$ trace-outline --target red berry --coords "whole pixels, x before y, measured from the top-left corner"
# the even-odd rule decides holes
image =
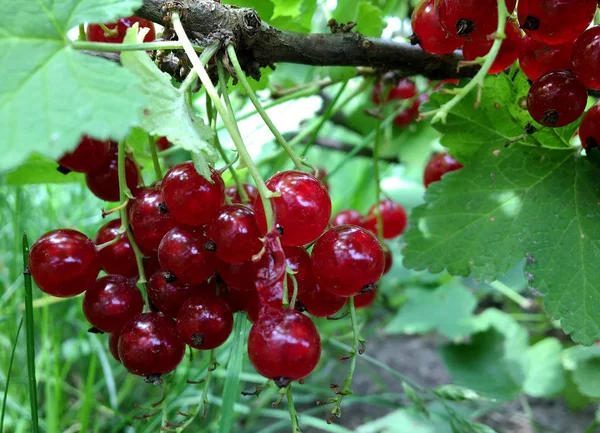
[[[139,290],[131,280],[119,275],[109,275],[99,279],[90,287],[86,290],[82,305],[84,314],[90,324],[101,331],[109,333],[119,332],[128,321],[143,311],[144,303],[142,296]]]
[[[435,55],[443,55],[451,53],[461,46],[464,40],[456,37],[447,32],[442,26],[435,9],[435,0],[421,0],[412,13],[411,23],[413,34],[411,41],[412,44],[419,44],[422,49],[426,52]]]
[[[172,147],[172,143],[166,138],[168,137],[162,136],[164,137],[160,137],[156,142],[156,145],[158,149],[162,151],[165,150],[166,150]]]
[[[263,273],[267,272],[270,263],[269,259],[269,255],[266,251],[257,262],[250,260],[239,263],[229,263],[221,260],[217,260],[217,272],[227,286],[235,290],[246,291],[256,291],[256,283],[259,273]]]
[[[549,45],[556,45],[574,41],[589,25],[593,19],[597,6],[597,0],[520,0],[518,7],[518,17],[521,27],[531,38]]]
[[[424,186],[427,188],[431,183],[439,181],[444,174],[463,168],[463,165],[456,161],[452,156],[447,153],[437,153],[432,156],[425,167],[424,176]]]
[[[581,143],[584,148],[597,148],[600,143],[600,104],[596,104],[589,109],[584,116],[580,125],[579,132]]]
[[[361,294],[354,296],[354,305],[356,309],[364,308],[368,307],[372,305],[376,297],[376,289],[373,289],[366,293]]]
[[[259,317],[261,310],[261,306],[259,297],[257,291],[245,292],[249,294],[247,304],[247,314],[248,320],[253,323],[256,323]]]
[[[233,313],[241,311],[246,311],[248,307],[249,299],[252,292],[248,291],[236,290],[229,287],[224,284],[219,284],[219,293],[220,297],[226,301],[230,309]]]
[[[158,256],[162,269],[171,272],[179,283],[195,284],[199,284],[207,280],[215,273],[217,258],[214,252],[206,249],[207,246],[210,250],[209,241],[202,228],[194,229],[175,227],[165,235],[160,244],[158,251]]]
[[[178,336],[175,322],[160,313],[150,312],[137,315],[124,326],[119,339],[119,355],[122,363],[128,371],[134,374],[144,376],[162,375],[173,371],[181,361],[185,352],[185,344]]]
[[[257,225],[254,213],[250,208],[240,204],[222,206],[211,222],[207,227],[207,235],[214,243],[216,247],[216,254],[219,259],[231,263],[237,263],[249,260],[262,249],[262,243],[259,239],[261,234]]]
[[[120,357],[118,351],[118,343],[120,335],[119,333],[113,333],[109,335],[109,349],[112,355],[116,361],[120,363],[121,362]]]
[[[278,173],[270,178],[266,183],[267,187],[272,191],[279,192],[280,196],[271,199],[275,217],[275,223],[282,232],[281,239],[282,245],[295,246],[303,245],[311,242],[321,235],[327,226],[331,215],[331,201],[327,190],[321,181],[307,173],[292,170]],[[270,230],[267,226],[261,198],[257,197],[255,204],[256,219],[260,229],[263,234]]]
[[[317,282],[322,288],[340,296],[352,296],[357,294],[362,290],[372,288],[383,274],[385,262],[382,246],[374,235],[368,231],[357,226],[344,225],[331,228],[317,240],[312,251],[312,264],[313,274]]]
[[[153,306],[168,317],[175,318],[177,315],[182,304],[188,299],[194,296],[204,293],[215,293],[216,287],[213,281],[209,282],[205,282],[199,285],[193,285],[182,283],[178,281],[168,282],[163,271],[158,271],[151,276],[148,282],[148,296]]]
[[[244,204],[252,209],[254,208],[254,203],[258,195],[257,189],[253,185],[247,184],[243,184],[243,187],[248,197],[248,203],[243,203],[240,195],[236,185],[231,186],[226,189],[225,193],[230,199],[233,204]]]
[[[521,45],[522,34],[516,21],[509,18],[506,23],[505,30],[506,37],[503,41],[499,52],[488,73],[493,74],[501,72],[513,64],[517,59]],[[479,57],[484,57],[490,50],[494,42],[492,39],[475,40],[466,41],[463,46],[463,53],[465,60],[469,61],[474,60]]]
[[[385,262],[383,274],[387,274],[390,270],[393,264],[393,257],[392,253],[390,249],[387,245],[384,245],[383,247]]]
[[[100,270],[100,264],[94,243],[86,236],[78,231],[66,229],[61,229],[48,232],[38,239],[31,248],[29,256],[29,267],[34,281],[43,292],[56,297],[70,297],[75,296],[83,292],[93,284]]]
[[[248,353],[250,360],[258,373],[283,385],[291,381],[302,379],[309,375],[317,365],[321,352],[321,344],[319,334],[315,326],[308,317],[294,310],[285,310],[273,316],[265,314],[261,316],[251,328],[248,341]]]
[[[169,211],[177,223],[193,226],[198,226],[208,223],[225,201],[224,184],[220,173],[211,168],[211,177],[212,183],[199,174],[191,161],[176,165],[169,170],[162,181],[162,195]]]
[[[329,186],[327,182],[326,181],[328,174],[327,170],[325,168],[321,167],[317,167],[312,173],[315,177],[321,181],[327,190],[329,190]]]
[[[135,255],[126,233],[123,233],[120,238],[116,243],[105,247],[98,251],[98,256],[103,270],[108,274],[112,274],[121,275],[128,278],[134,278],[138,276],[138,270]],[[119,230],[121,226],[120,218],[107,223],[100,228],[97,233],[94,241],[97,246],[112,241],[119,236]]]
[[[298,290],[297,297],[302,303],[303,294],[310,294],[316,290],[316,282],[312,273],[311,257],[303,247],[285,247],[284,250],[285,258],[287,267],[293,272],[295,272],[294,277],[295,278]],[[291,299],[294,288],[292,279],[288,274],[287,279],[287,288],[290,300]]]
[[[548,73],[541,77],[533,83],[529,91],[527,101],[527,108],[532,118],[537,122],[545,126],[553,128],[567,125],[578,119],[584,111],[587,103],[587,91],[583,84],[580,83],[570,71],[563,70]]]
[[[455,36],[473,39],[485,39],[487,35],[495,32],[497,28],[498,17],[497,10],[497,0],[435,0],[436,9],[440,22],[444,29]],[[517,0],[506,0],[506,6],[509,12],[513,11]]]
[[[61,166],[72,171],[84,173],[88,173],[98,170],[103,164],[108,157],[111,144],[111,141],[99,141],[86,136],[83,136],[78,146],[71,152],[66,153],[57,161]]]
[[[86,173],[86,183],[91,192],[102,200],[115,202],[120,200],[119,182],[118,175],[118,148],[116,144],[111,144],[108,156],[102,165],[95,171],[90,173]],[[134,195],[137,193],[140,176],[138,168],[134,160],[127,156],[125,160],[126,184]]]
[[[363,217],[360,212],[352,209],[346,209],[348,210],[343,210],[333,217],[330,225],[335,226],[347,224],[361,226],[362,224]]]
[[[581,83],[590,89],[600,90],[600,67],[599,63],[600,55],[600,26],[595,26],[585,31],[576,41],[572,50],[572,63],[575,74]]]
[[[312,292],[304,292],[299,300],[309,314],[315,317],[328,317],[333,315],[340,311],[346,302],[347,298],[333,294],[328,291],[323,289],[316,283]]]
[[[545,74],[557,70],[571,68],[571,54],[573,47],[573,42],[568,42],[563,44],[550,46],[544,43],[536,41],[528,36],[524,36],[521,41],[521,48],[519,54],[519,64],[523,72],[530,80],[534,81]]]
[[[399,114],[394,118],[394,124],[399,127],[406,127],[410,125],[418,117],[420,104],[416,100],[413,104],[405,109]]]
[[[390,102],[394,100],[401,100],[410,99],[417,95],[416,94],[417,90],[415,84],[410,80],[406,79],[402,79],[397,85],[388,90],[390,91],[385,98],[385,103]],[[372,98],[374,102],[378,105],[381,103],[382,89],[381,83],[377,83],[373,89]]]
[[[131,28],[135,23],[139,23],[140,29],[145,27],[151,29],[144,38],[144,42],[153,42],[156,36],[154,26],[150,21],[134,16],[127,17],[121,18],[115,23],[106,23],[105,25],[109,30],[117,29],[117,34],[113,36],[107,35],[99,24],[88,24],[86,32],[88,40],[93,42],[114,43],[122,43],[126,34],[128,28]]]
[[[384,239],[391,239],[397,237],[403,233],[407,223],[407,216],[405,210],[399,203],[387,199],[379,202],[379,209],[381,213],[381,217],[383,226],[383,235]],[[377,223],[377,218],[375,212],[376,208],[375,204],[369,211],[363,225],[367,229],[377,235],[378,234]]]
[[[208,350],[221,346],[227,339],[231,333],[233,326],[233,315],[227,304],[224,300],[213,295],[204,295],[190,298],[181,306],[177,318],[177,329],[180,336],[183,341],[190,346],[197,349]]]
[[[168,210],[164,202],[160,189],[153,187],[143,188],[136,196],[129,206],[129,219],[134,239],[141,250],[146,255],[150,255],[158,250],[158,247],[165,234],[175,227],[175,222]]]
[[[143,265],[145,273],[146,276],[150,276],[154,274],[155,272],[162,271],[162,269],[158,260],[158,256],[155,252],[154,254],[152,254],[148,257],[143,258]]]

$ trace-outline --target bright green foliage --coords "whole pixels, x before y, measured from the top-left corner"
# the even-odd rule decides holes
[[[67,36],[69,30],[84,22],[107,22],[119,16],[129,15],[142,3],[138,0],[108,0],[101,2],[94,0],[59,0],[52,2],[20,2],[16,12],[0,24],[0,69],[4,72],[0,81],[0,170],[10,169],[22,163],[33,151],[52,158],[60,157],[64,152],[74,148],[84,133],[99,139],[122,139],[139,120],[144,99],[135,76],[114,63],[74,51]],[[14,11],[14,1],[0,0],[0,8],[5,11]]]
[[[562,361],[564,368],[572,372],[573,381],[577,385],[579,392],[589,397],[596,398],[600,398],[600,346],[586,347],[577,346],[566,350],[562,354]]]
[[[56,170],[58,166],[57,162],[37,154],[32,154],[23,164],[6,175],[5,182],[8,185],[41,184],[56,183],[71,183],[75,182],[84,183],[84,174],[72,172],[66,175],[61,173]]]
[[[527,374],[523,387],[526,393],[534,397],[551,397],[561,392],[565,386],[565,376],[561,360],[562,344],[555,338],[547,338],[540,341],[528,349],[526,366]]]
[[[356,22],[357,26],[354,30],[366,36],[372,36],[376,37],[381,36],[382,31],[386,26],[385,18],[381,9],[368,0],[362,0],[358,1],[338,1],[338,5],[332,16],[340,23]]]
[[[277,0],[274,4],[274,9],[272,18],[276,18],[280,16],[284,16],[295,17],[300,15],[301,7],[304,0]]]
[[[406,334],[425,333],[435,330],[451,339],[456,339],[468,336],[472,331],[471,318],[476,305],[476,300],[474,295],[463,287],[455,285],[447,285],[432,291],[420,289],[406,289],[407,302],[400,310],[396,316],[385,328],[385,332],[389,334],[406,333]]]

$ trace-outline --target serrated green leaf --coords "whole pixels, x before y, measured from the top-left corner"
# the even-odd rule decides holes
[[[366,36],[380,37],[387,24],[381,9],[374,5],[369,1],[363,1],[358,5],[358,10],[357,23],[358,21],[357,31]]]
[[[589,397],[596,398],[600,398],[600,346],[584,347],[578,346],[567,349],[562,352],[562,362],[565,369],[571,371],[573,380],[582,394]]]
[[[86,21],[108,22],[119,16],[131,15],[141,4],[141,0],[76,0],[58,0],[50,3],[44,2],[0,0],[0,9],[11,12],[11,17],[0,22],[0,69],[5,72],[0,84],[0,171],[20,165],[33,152],[52,158],[58,158],[66,151],[73,150],[84,133],[96,138],[120,140],[126,136],[130,128],[139,122],[144,97],[135,76],[115,63],[77,52],[72,48],[66,32]]]
[[[37,154],[32,154],[24,163],[15,169],[10,171],[6,174],[5,181],[5,185],[45,184],[52,183],[85,183],[84,175],[80,173],[71,172],[65,175],[57,171],[58,165],[56,161],[44,157]]]
[[[523,387],[526,393],[534,397],[551,397],[561,392],[565,386],[565,376],[561,361],[562,344],[555,338],[547,338],[540,341],[528,349],[527,354],[527,375]]]
[[[207,143],[215,135],[212,130],[194,110],[187,101],[185,93],[174,87],[171,83],[171,76],[159,70],[146,53],[142,51],[130,51],[121,53],[121,62],[123,66],[140,77],[143,91],[148,99],[144,109],[144,115],[141,122],[141,127],[148,133],[155,136],[166,136],[173,145],[181,147],[195,155],[203,151],[203,158],[213,164],[218,158],[216,151]],[[137,29],[133,28],[128,30],[124,43],[137,43]],[[199,171],[206,175],[209,172],[198,166]]]
[[[412,334],[429,332],[435,330],[451,339],[455,339],[468,336],[473,330],[471,323],[472,315],[477,303],[474,295],[463,287],[457,286],[443,286],[433,291],[418,289],[407,289],[406,294],[408,300],[398,313],[385,328],[386,334],[396,334],[401,333]]]

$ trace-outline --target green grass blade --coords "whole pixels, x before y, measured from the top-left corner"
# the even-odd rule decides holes
[[[6,379],[6,384],[3,399],[2,410],[0,416],[0,433],[4,431],[3,427],[6,407],[11,374],[18,340],[23,323],[23,319],[22,317],[19,323],[14,342],[11,353],[10,358]]]
[[[80,411],[80,415],[79,417],[81,425],[80,432],[87,432],[90,419],[91,408],[95,401],[93,389],[97,368],[97,355],[93,351],[90,356],[90,362],[88,370],[88,375],[86,381],[84,399]]]
[[[240,393],[240,376],[243,364],[243,354],[245,347],[245,330],[247,321],[244,314],[237,314],[234,332],[234,339],[231,348],[231,353],[227,367],[227,376],[225,382],[221,407],[221,415],[219,429],[219,433],[228,433],[231,431],[235,417],[234,411],[234,407],[238,400]]]
[[[35,361],[34,330],[34,324],[32,298],[32,280],[28,265],[29,249],[29,244],[27,234],[23,233],[23,257],[24,275],[25,297],[25,323],[26,333],[28,380],[31,409],[32,427],[32,433],[39,433],[38,406]]]

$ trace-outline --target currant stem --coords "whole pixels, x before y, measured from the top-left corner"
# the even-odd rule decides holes
[[[380,208],[381,192],[379,165],[379,155],[381,128],[381,120],[378,120],[375,132],[375,138],[373,152],[373,167],[375,182],[375,199],[376,197],[375,211],[377,227],[377,236],[382,246],[384,241],[383,230],[384,230],[381,212]]]
[[[290,309],[295,309],[296,299],[297,301],[298,289],[298,285],[297,281],[293,272],[287,272],[290,277],[292,281],[293,286],[293,290],[292,297],[290,303]]]
[[[233,45],[228,45],[227,52],[236,73],[238,79],[242,85],[255,108],[279,144],[286,152],[298,170],[303,170],[303,163],[299,157],[298,157],[274,124],[259,101],[249,83],[243,70],[242,69]]]
[[[495,282],[489,283],[489,285],[505,296],[513,301],[518,304],[521,308],[526,309],[530,309],[533,305],[533,301],[523,296],[500,281],[496,280]]]
[[[153,137],[149,137],[149,141],[150,149],[151,154],[156,178],[158,181],[162,180],[163,176],[157,151],[156,141]]]
[[[99,245],[96,245],[96,251],[100,251],[105,248],[115,244],[121,239],[124,233],[124,229],[122,232],[123,227],[122,225],[117,236],[111,240]]]
[[[115,27],[114,29],[109,29],[105,24],[101,23],[102,24],[99,24],[103,31],[106,37],[114,37],[118,35],[118,30],[116,26]]]
[[[81,41],[86,41],[87,39],[85,28],[84,24],[80,24],[78,27],[78,40]]]
[[[146,43],[126,44],[120,44],[97,42],[82,40],[71,41],[72,48],[79,50],[83,50],[101,52],[113,52],[136,51],[172,50],[182,49],[182,44],[175,41],[158,41]],[[205,48],[198,45],[192,45],[195,50],[199,52],[203,52]]]
[[[287,387],[286,394],[288,409],[292,426],[292,433],[301,433],[298,424],[298,416],[294,404],[292,388],[291,382]]]

